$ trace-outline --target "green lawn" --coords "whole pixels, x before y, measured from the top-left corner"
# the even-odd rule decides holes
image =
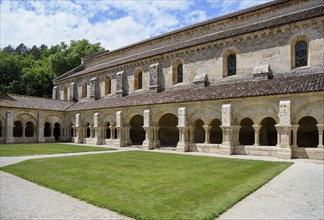
[[[53,143],[42,143],[40,144],[1,144],[0,147],[0,156],[18,156],[35,155],[46,154],[67,153],[78,152],[99,151],[112,150],[112,149],[97,147],[86,146],[76,145],[63,144]]]
[[[98,206],[106,208],[137,219],[213,219],[218,216],[243,198],[260,187],[293,163],[231,159],[147,152],[138,152],[118,152],[111,154],[104,154],[31,160],[1,168],[3,170],[44,186],[70,195]]]

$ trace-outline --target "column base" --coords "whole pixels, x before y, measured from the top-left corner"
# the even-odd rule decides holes
[[[229,145],[220,145],[219,148],[219,154],[224,155],[230,155],[234,154],[234,147]]]
[[[189,148],[188,143],[178,143],[176,149],[177,152],[188,152],[189,150]]]
[[[142,149],[145,150],[151,150],[155,149],[154,145],[152,140],[145,140],[142,144]]]
[[[45,143],[45,138],[38,138],[38,142],[41,143]]]
[[[285,148],[279,148],[277,151],[277,158],[284,159],[292,159],[292,149],[289,147]]]
[[[10,144],[14,143],[14,138],[7,138],[5,142],[8,144]]]

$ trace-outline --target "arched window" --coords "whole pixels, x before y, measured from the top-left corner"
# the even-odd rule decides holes
[[[182,83],[183,81],[183,63],[179,60],[177,60],[173,63],[172,68],[172,84]]]
[[[183,64],[179,64],[177,67],[177,83],[182,83],[183,81]]]
[[[236,74],[236,55],[234,54],[230,54],[229,56],[228,54],[227,61],[227,76],[237,75]]]
[[[105,95],[111,94],[111,78],[110,77],[106,77],[105,80]]]
[[[88,97],[87,96],[87,83],[85,82],[83,82],[82,87],[82,98]]]
[[[28,137],[33,137],[34,131],[34,126],[32,122],[27,122],[26,125],[25,132],[25,136]]]
[[[13,136],[16,137],[22,137],[23,132],[22,123],[20,121],[16,121],[14,124],[13,132]]]
[[[304,41],[298,41],[295,45],[295,67],[298,67],[307,66],[308,54],[307,47],[308,49],[307,43]]]
[[[137,70],[134,74],[134,90],[137,90],[142,89],[142,84],[143,86],[142,79],[142,72],[141,70]]]

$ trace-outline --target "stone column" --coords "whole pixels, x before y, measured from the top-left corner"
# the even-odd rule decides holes
[[[159,135],[159,131],[160,127],[156,125],[153,125],[153,147],[154,149],[160,146]]]
[[[233,146],[239,145],[239,131],[241,127],[242,126],[232,126],[233,138]]]
[[[152,115],[150,110],[144,110],[144,123],[143,127],[145,131],[145,139],[142,145],[143,149],[150,150],[150,149],[154,149],[154,128],[150,125],[152,125]]]
[[[24,124],[22,126],[22,137],[25,138],[25,131],[27,126],[28,125]]]
[[[323,136],[324,124],[319,124],[315,125],[317,126],[319,133],[319,137],[318,137],[319,139],[318,144],[319,142],[318,147],[319,148],[323,149],[324,148],[323,143]]]
[[[80,116],[81,118],[80,114],[76,114],[75,127],[75,137],[74,142],[77,143],[82,143],[83,141],[83,137],[84,133],[83,128],[80,123],[81,119]]]
[[[187,123],[186,108],[184,107],[182,107],[178,109],[178,126],[177,126],[179,130],[179,141],[177,145],[177,151],[182,152],[186,152],[189,150],[187,134]]]
[[[205,125],[203,127],[205,131],[205,140],[204,144],[210,144],[210,131],[212,127],[213,126]]]
[[[6,138],[5,142],[9,144],[10,143],[14,143],[14,139],[13,134],[14,123],[13,112],[8,110],[7,109],[6,116]]]
[[[231,120],[232,112],[231,104],[223,104],[222,107],[222,125],[220,126],[223,131],[223,141],[221,145],[220,146],[220,154],[229,155],[233,154],[234,152],[233,132],[234,128],[231,124]]]
[[[128,133],[129,131],[128,127],[123,126],[123,121],[124,123],[123,116],[123,112],[121,111],[117,111],[116,114],[116,122],[117,136],[119,147],[126,147],[128,144],[128,137],[129,137]]]
[[[44,133],[44,114],[43,112],[39,112],[38,115],[38,141],[39,143],[43,143],[45,142]]]
[[[96,140],[96,144],[98,145],[102,144],[102,133],[101,129],[102,130],[101,126],[99,113],[95,113],[94,116],[94,125],[93,127],[94,131],[95,135],[94,133],[94,137]]]
[[[189,137],[189,143],[194,143],[194,128],[196,127],[192,126],[189,126],[189,130],[190,136],[189,134],[190,139]]]
[[[300,125],[292,125],[293,137],[292,147],[298,147],[297,144],[297,133],[299,126]],[[279,139],[277,143],[277,146],[280,140],[281,139]],[[278,136],[279,138],[279,134],[278,132]]]
[[[259,132],[261,128],[261,126],[259,125],[252,125],[253,129],[254,127],[255,135],[255,141],[254,146],[259,146],[260,145],[259,140]]]
[[[110,139],[115,139],[115,134],[116,130],[115,126],[111,125],[110,127],[109,125],[111,135],[110,133]]]
[[[291,139],[291,128],[292,130],[291,123],[291,103],[289,99],[281,99],[279,103],[279,112],[278,117],[279,115],[279,124],[275,126],[277,130],[278,136],[278,141],[277,146],[279,146],[279,148],[277,151],[277,157],[280,158],[286,159],[290,159],[292,158]]]

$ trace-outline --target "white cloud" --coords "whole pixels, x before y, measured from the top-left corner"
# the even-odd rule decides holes
[[[71,40],[88,39],[93,43],[100,41],[105,48],[111,50],[167,32],[182,27],[208,19],[217,16],[219,12],[211,11],[209,8],[219,6],[222,14],[232,10],[236,10],[253,5],[255,1],[214,1],[210,2],[194,1],[98,1],[39,1],[0,1],[1,13],[0,27],[1,35],[1,48],[10,44],[15,47],[22,43],[30,47],[43,44],[50,45],[55,45],[63,41],[67,43]],[[260,0],[259,3],[263,2],[267,0]]]

